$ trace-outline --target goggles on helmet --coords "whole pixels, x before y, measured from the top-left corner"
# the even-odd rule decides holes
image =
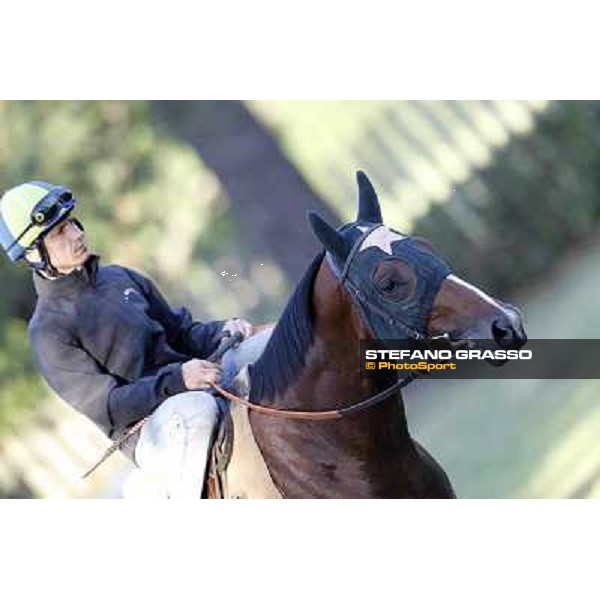
[[[63,218],[71,212],[75,205],[75,200],[71,191],[64,188],[58,188],[58,190],[53,190],[41,199],[32,209],[30,215],[30,222],[28,225],[6,250],[8,252],[34,227],[45,227],[46,229],[40,237],[44,235]],[[35,243],[41,238],[38,238]]]

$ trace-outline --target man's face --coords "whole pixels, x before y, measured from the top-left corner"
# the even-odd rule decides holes
[[[84,233],[71,218],[67,218],[51,230],[44,238],[44,243],[52,265],[61,273],[68,273],[84,264],[90,254],[87,247]]]

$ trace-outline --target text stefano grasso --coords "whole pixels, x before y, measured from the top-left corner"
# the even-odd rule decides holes
[[[428,349],[422,350],[410,350],[366,349],[365,354],[365,360],[454,360],[531,360],[533,356],[532,350],[506,350],[502,349],[486,350],[467,350],[463,349],[453,350],[432,350]]]

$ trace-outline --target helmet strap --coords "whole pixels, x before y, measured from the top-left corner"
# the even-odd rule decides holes
[[[64,274],[59,272],[52,264],[42,237],[33,245],[40,255],[41,261],[37,262],[31,261],[24,257],[23,259],[27,265],[29,267],[39,272],[43,277],[53,279],[63,276]]]
[[[40,237],[33,245],[40,255],[41,261],[35,262],[27,259],[25,255],[23,259],[27,266],[39,272],[44,277],[50,279],[55,279],[66,275],[57,270],[52,264],[44,242],[44,238]],[[72,217],[72,220],[81,231],[84,231],[84,225],[77,219]]]

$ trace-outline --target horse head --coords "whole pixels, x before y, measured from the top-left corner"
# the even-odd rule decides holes
[[[504,349],[518,349],[525,343],[526,337],[518,309],[494,298],[453,274],[451,269],[426,240],[398,232],[384,225],[376,192],[365,174],[359,170],[357,174],[359,207],[356,221],[344,225],[336,230],[315,213],[309,213],[309,219],[314,232],[325,248],[327,261],[340,283],[351,296],[374,337],[381,339],[428,339],[444,337],[451,341],[478,340],[489,348],[490,343]]]

